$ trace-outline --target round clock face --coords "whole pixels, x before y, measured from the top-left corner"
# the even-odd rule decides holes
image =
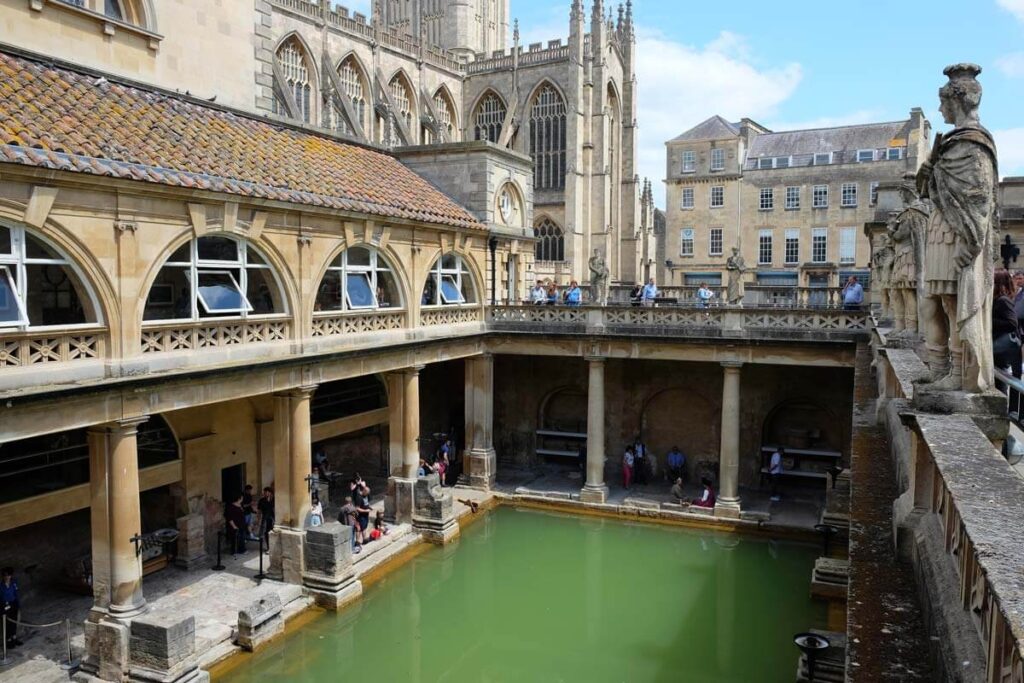
[[[499,206],[503,220],[508,223],[512,220],[514,213],[514,205],[513,198],[510,191],[507,188],[503,190],[499,199]]]

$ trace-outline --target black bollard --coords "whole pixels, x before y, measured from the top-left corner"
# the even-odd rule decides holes
[[[217,535],[217,561],[216,565],[212,567],[212,570],[217,571],[221,571],[225,569],[225,567],[222,563],[222,551],[221,542],[223,535],[224,531],[219,531]]]
[[[264,542],[264,535],[261,527],[260,531],[259,542],[259,573],[254,577],[257,581],[261,581],[267,577],[264,573],[263,558],[264,550],[263,546]]]
[[[832,535],[839,532],[839,528],[828,524],[816,524],[814,529],[823,533],[823,556],[828,558],[830,549],[830,543]]]

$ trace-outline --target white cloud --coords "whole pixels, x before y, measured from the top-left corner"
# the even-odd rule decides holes
[[[693,46],[672,40],[659,30],[641,27],[638,33],[639,124],[640,128],[638,174],[654,181],[657,205],[664,205],[665,152],[664,143],[717,113],[732,122],[744,117],[760,120],[776,115],[778,106],[792,95],[802,79],[802,68],[796,63],[767,67],[756,64],[747,41],[741,36],[725,31],[705,46]]]
[[[1001,177],[1016,176],[1024,176],[1024,127],[993,131],[999,157],[999,169]]]
[[[995,63],[997,68],[1006,76],[1012,78],[1024,78],[1024,52],[1014,52],[998,58]]]
[[[997,0],[998,5],[1015,16],[1019,21],[1024,22],[1024,0]]]

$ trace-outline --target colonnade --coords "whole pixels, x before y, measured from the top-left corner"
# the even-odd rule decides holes
[[[740,499],[738,490],[740,422],[740,385],[742,362],[722,362],[723,372],[719,488],[714,512],[716,516],[728,518],[740,518]],[[586,358],[588,365],[588,397],[586,471],[586,482],[580,493],[580,500],[589,503],[606,503],[609,489],[605,481],[606,454],[605,449],[605,374],[606,358],[596,356]]]

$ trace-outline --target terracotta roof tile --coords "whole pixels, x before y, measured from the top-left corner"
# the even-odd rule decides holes
[[[270,121],[202,105],[164,93],[109,81],[96,85],[97,78],[0,51],[0,162],[74,171],[182,187],[196,187],[245,196],[319,206],[374,215],[460,227],[484,228],[470,213],[390,155],[359,146],[278,125]]]

